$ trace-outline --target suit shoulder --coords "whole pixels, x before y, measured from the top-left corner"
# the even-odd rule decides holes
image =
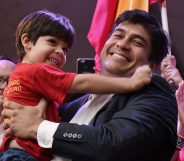
[[[169,92],[170,94],[174,94],[174,91],[166,80],[158,74],[154,73],[152,77],[152,81],[151,81],[150,85],[161,91]]]

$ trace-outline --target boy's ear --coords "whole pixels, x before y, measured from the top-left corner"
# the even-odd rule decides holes
[[[23,34],[21,37],[21,41],[23,46],[25,49],[26,50],[30,50],[32,45],[32,43],[29,39],[27,34]]]

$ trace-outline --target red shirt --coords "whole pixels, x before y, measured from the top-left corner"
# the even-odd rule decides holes
[[[51,100],[47,108],[46,115],[48,120],[55,122],[60,122],[57,109],[58,105],[57,103],[63,104],[66,97],[71,84],[76,74],[74,73],[66,73],[56,68],[43,63],[35,64],[27,64],[21,63],[16,66],[16,68],[11,75],[9,81],[8,85],[4,92],[4,96],[10,100],[14,101],[21,104],[34,106],[38,104],[41,98],[45,97],[49,100]],[[52,157],[50,149],[46,149],[42,148],[38,145],[36,140],[23,140],[19,138],[16,138],[16,142],[25,149],[27,153],[35,157],[40,161],[49,161]],[[3,138],[3,143],[0,150],[4,151],[8,148],[10,140],[15,139],[14,135],[10,137]]]

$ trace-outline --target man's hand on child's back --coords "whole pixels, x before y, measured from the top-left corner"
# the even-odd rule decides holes
[[[24,106],[15,102],[7,100],[6,101],[5,100],[3,105],[4,109],[2,112],[3,117],[5,118],[4,120],[5,136],[8,136],[12,134],[23,139],[27,139],[32,138],[36,139],[38,126],[39,126],[42,121],[44,120],[45,113],[47,105],[47,101],[45,99],[41,99],[38,105],[36,106]]]

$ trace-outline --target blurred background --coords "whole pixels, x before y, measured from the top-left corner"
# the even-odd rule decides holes
[[[33,11],[42,9],[46,9],[50,11],[62,14],[70,19],[76,31],[76,40],[74,44],[67,57],[67,62],[63,70],[65,71],[76,72],[76,62],[77,58],[85,57],[86,58],[92,58],[95,56],[95,52],[93,48],[90,44],[87,39],[87,35],[90,27],[96,5],[97,0],[33,0],[29,1],[23,0],[1,0],[0,11],[0,54],[3,54],[11,58],[16,59],[15,39],[14,34],[17,26],[20,20],[28,14]],[[182,0],[167,0],[167,9],[169,28],[170,35],[172,43],[172,54],[176,55],[177,61],[177,65],[183,75],[184,73],[184,28],[183,30],[184,22],[184,9],[183,11],[184,1]]]

